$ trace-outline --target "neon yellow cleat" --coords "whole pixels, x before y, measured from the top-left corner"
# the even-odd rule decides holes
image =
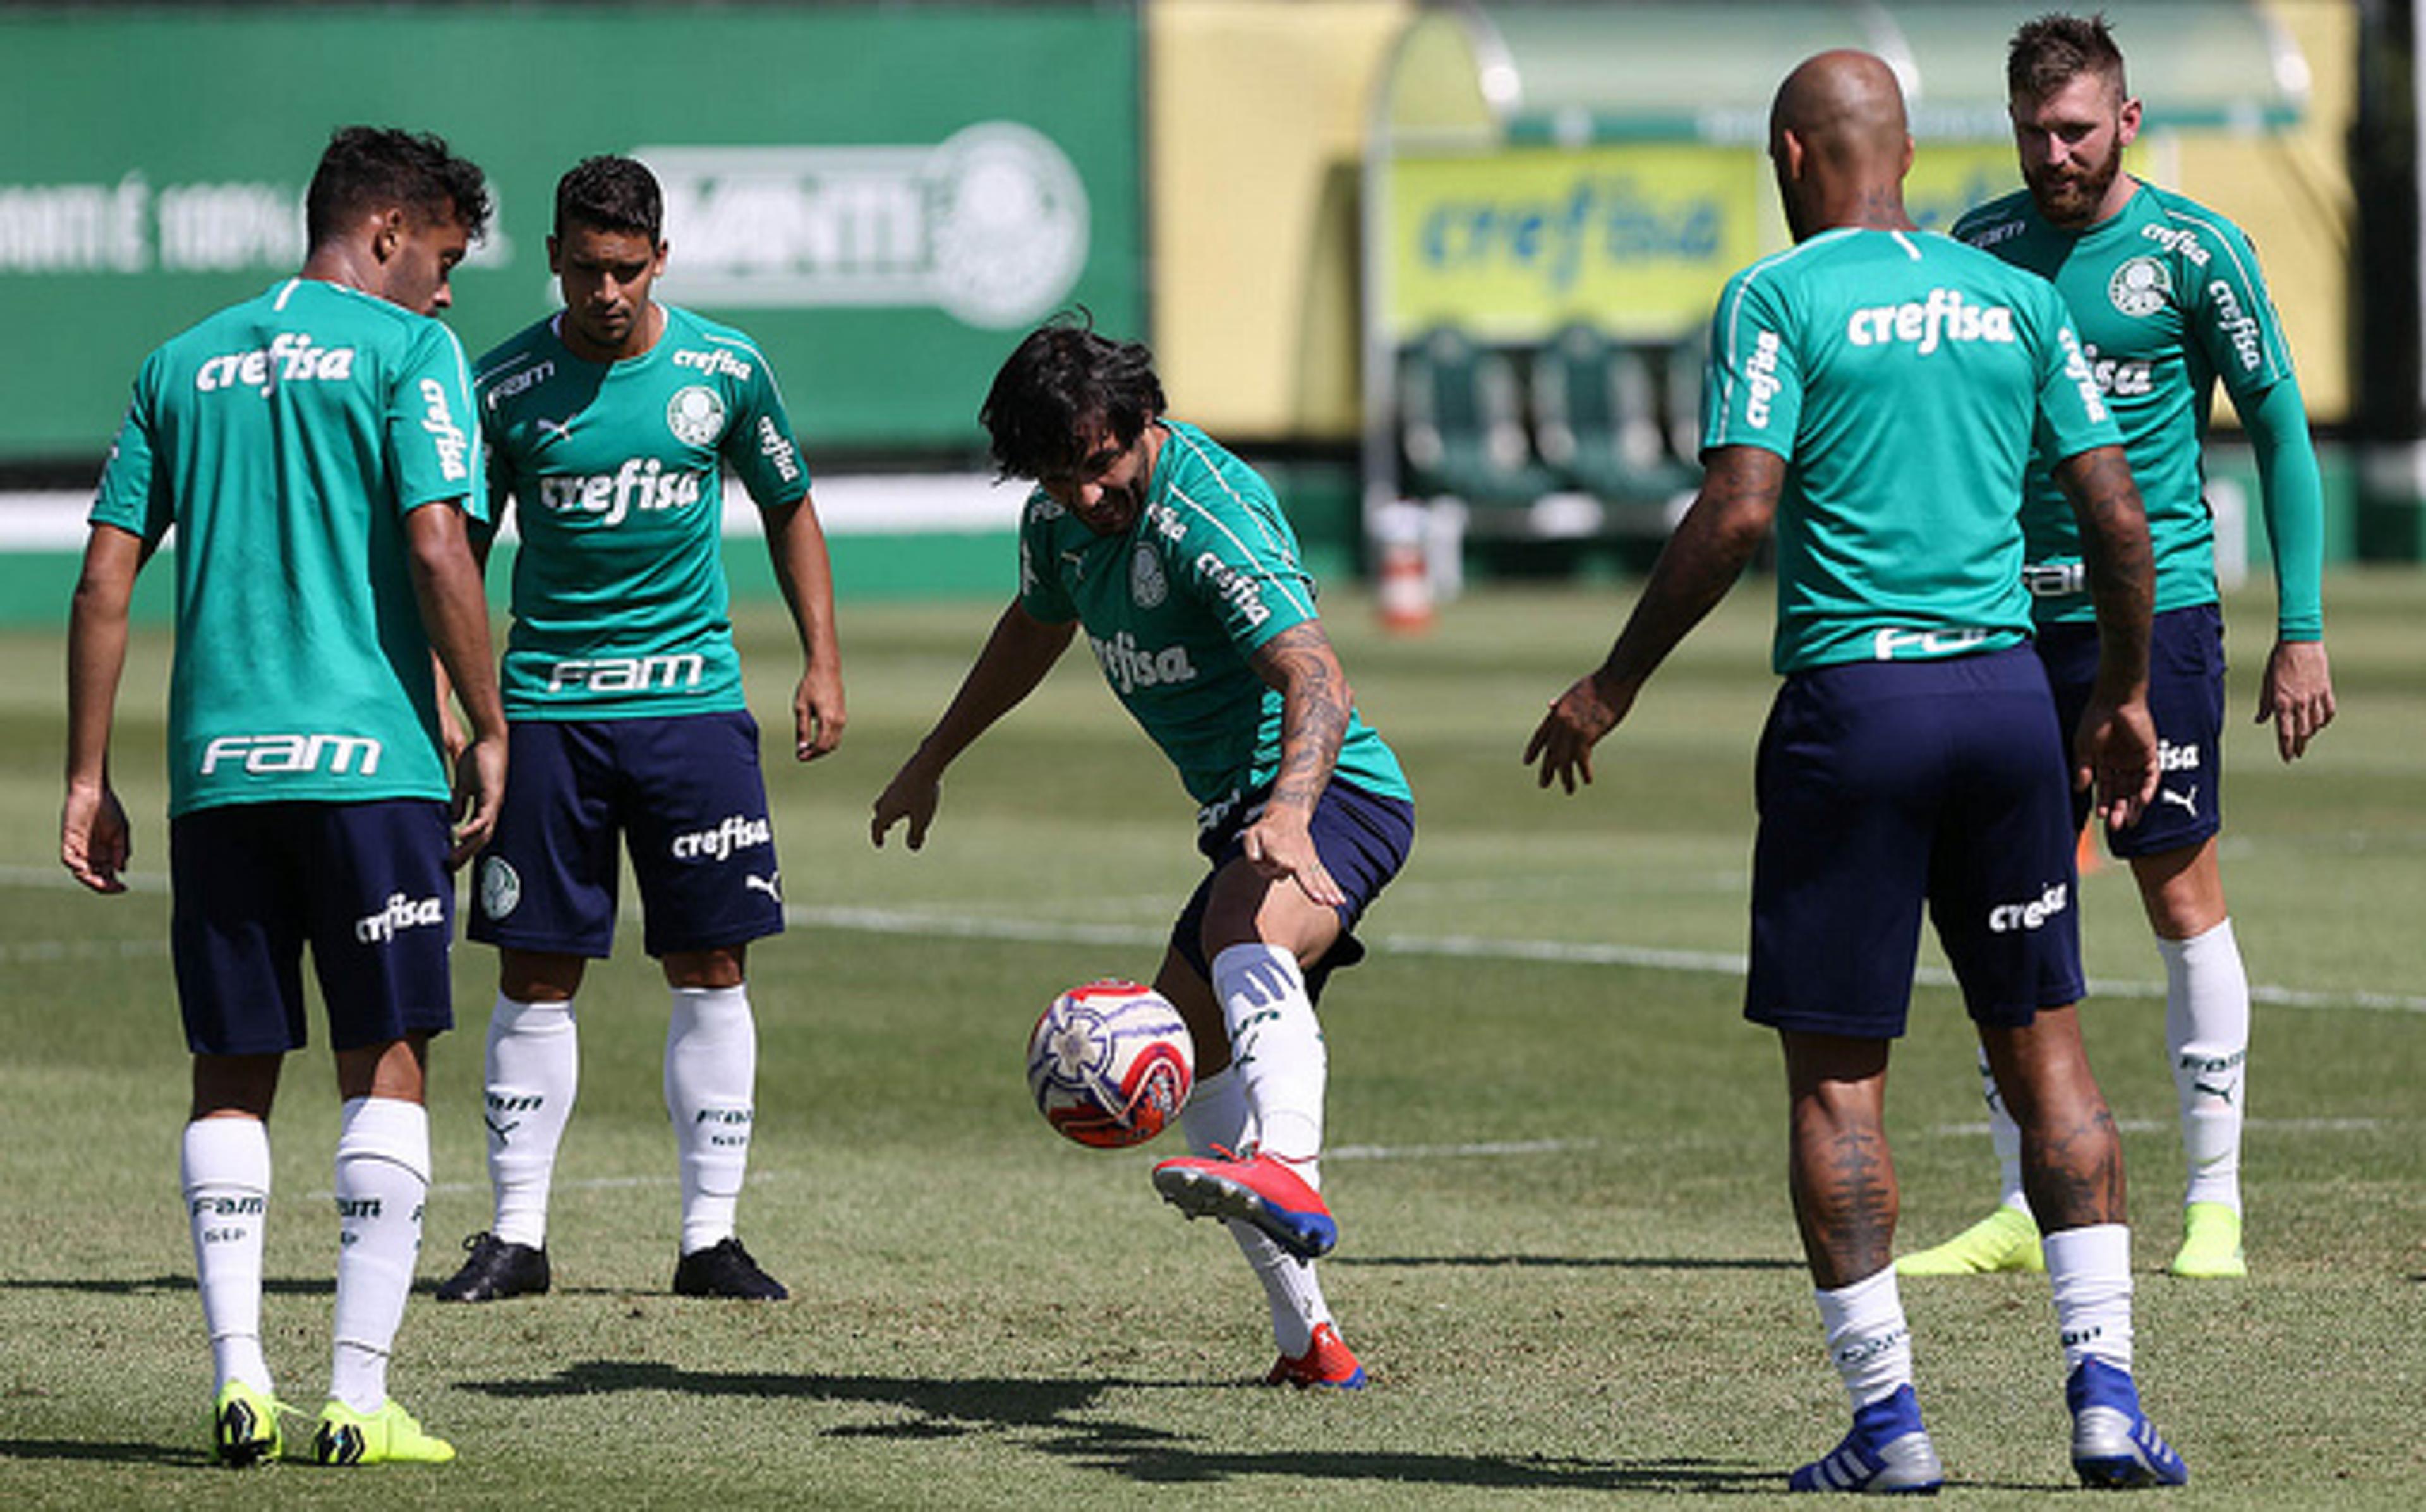
[[[2247,1269],[2241,1236],[2242,1226],[2240,1213],[2224,1203],[2204,1201],[2190,1203],[2185,1210],[2185,1236],[2168,1269],[2175,1276],[2194,1279],[2224,1279],[2246,1277]]]
[[[348,1466],[390,1463],[445,1463],[456,1457],[452,1445],[427,1433],[401,1406],[391,1398],[376,1414],[359,1414],[333,1399],[323,1407],[313,1440],[313,1458],[320,1465]]]
[[[2002,1205],[1995,1213],[1940,1245],[1898,1258],[1895,1268],[1902,1276],[1931,1276],[2043,1272],[2046,1267],[2037,1227],[2029,1213]]]
[[[284,1408],[272,1396],[238,1381],[231,1381],[218,1392],[212,1413],[212,1437],[217,1461],[233,1468],[244,1468],[267,1461],[275,1461],[283,1451],[279,1414]]]

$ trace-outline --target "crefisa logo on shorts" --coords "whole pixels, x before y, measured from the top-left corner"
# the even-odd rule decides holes
[[[421,899],[410,899],[400,892],[390,895],[381,910],[356,921],[354,931],[358,941],[366,943],[381,943],[391,941],[401,931],[416,927],[444,926],[445,920],[443,897],[436,896]]]
[[[735,851],[771,844],[771,822],[768,818],[732,814],[726,816],[713,828],[678,835],[671,843],[671,853],[675,860],[727,860]]]
[[[2053,918],[2066,910],[2069,905],[2069,883],[2058,882],[2046,886],[2040,896],[2028,902],[1999,905],[1990,909],[1987,926],[1992,933],[1999,934],[2038,929]]]

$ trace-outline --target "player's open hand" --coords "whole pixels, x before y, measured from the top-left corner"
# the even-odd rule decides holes
[[[906,844],[914,852],[921,849],[940,800],[940,780],[914,758],[905,764],[875,801],[870,828],[871,843],[882,849],[887,832],[898,823],[907,821]]]
[[[1270,805],[1239,833],[1243,857],[1261,877],[1273,881],[1294,880],[1305,896],[1318,907],[1335,909],[1347,903],[1346,895],[1323,863],[1309,832],[1304,814],[1296,809]]]
[[[2075,738],[2075,787],[2094,790],[2094,811],[2111,829],[2126,828],[2137,821],[2154,796],[2161,780],[2159,743],[2144,698],[2111,705],[2093,695]]]
[[[806,763],[833,751],[839,744],[847,718],[842,684],[838,671],[820,665],[805,671],[796,687],[793,702],[795,719],[796,761]]]
[[[485,845],[493,832],[504,797],[508,746],[507,735],[501,731],[494,734],[472,739],[456,757],[454,780],[454,820],[447,865],[458,870]]]
[[[1575,793],[1578,777],[1586,786],[1593,782],[1592,757],[1593,747],[1622,720],[1632,701],[1630,693],[1620,695],[1606,687],[1599,671],[1578,679],[1554,702],[1532,734],[1522,758],[1528,766],[1539,762],[1537,785],[1546,789],[1555,779],[1568,794]]]
[[[2310,740],[2331,723],[2337,712],[2327,654],[2321,641],[2277,641],[2269,655],[2255,720],[2274,722],[2280,759],[2288,763],[2304,755]]]
[[[131,857],[131,830],[124,811],[113,790],[105,782],[98,787],[71,786],[63,810],[61,827],[61,861],[81,884],[99,893],[119,893],[127,890],[121,875]]]

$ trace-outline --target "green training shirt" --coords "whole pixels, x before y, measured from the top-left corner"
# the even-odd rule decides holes
[[[1284,698],[1250,666],[1251,654],[1279,633],[1317,619],[1312,579],[1301,563],[1298,543],[1270,488],[1256,473],[1192,426],[1169,421],[1138,521],[1121,537],[1099,537],[1038,489],[1028,497],[1020,532],[1021,605],[1041,622],[1079,623],[1113,693],[1177,768],[1186,790],[1204,807],[1200,824],[1219,823],[1244,797],[1263,792],[1276,775],[1282,750]],[[1413,798],[1395,754],[1352,710],[1334,774],[1373,794]]]
[[[605,364],[577,357],[558,335],[560,314],[537,322],[480,359],[476,378],[481,428],[490,447],[489,495],[500,520],[511,498],[522,538],[512,574],[511,622],[500,684],[510,718],[581,719],[673,716],[745,709],[721,555],[722,468],[729,465],[762,509],[791,506],[808,493],[811,484],[768,359],[745,335],[677,307],[662,304],[665,325],[657,343],[640,356]]]
[[[2076,323],[2092,373],[2121,430],[2127,459],[2144,502],[2155,564],[2155,609],[2160,612],[2216,601],[2212,519],[2204,496],[2203,442],[2215,384],[2220,380],[2238,403],[2248,402],[2292,375],[2291,360],[2253,249],[2238,227],[2188,199],[2142,184],[2119,214],[2081,233],[2060,229],[2042,217],[2026,190],[1969,211],[1952,229],[1956,237],[2051,281]],[[2081,560],[2077,520],[2046,465],[2031,466],[2025,520],[2029,562],[2062,567]],[[2306,581],[2281,584],[2284,621],[2321,627],[2321,587],[2311,573]],[[2092,619],[2094,610],[2084,586],[2037,598],[2034,608],[2042,621]]]
[[[169,716],[170,813],[240,803],[445,798],[450,788],[438,737],[431,654],[411,579],[405,515],[425,505],[463,499],[476,510],[480,459],[461,346],[444,324],[350,287],[298,277],[209,317],[154,350],[143,364],[89,518],[156,543],[174,526],[175,634]]]
[[[2018,510],[2025,466],[2035,448],[2056,460],[2118,439],[2051,286],[1940,234],[1840,228],[1823,233],[1738,272],[1724,287],[1715,314],[1704,394],[1704,447],[1761,446],[1787,462],[1777,519],[1778,614],[1771,661],[1780,673],[1853,660],[1944,657],[2019,644],[2031,629]]]

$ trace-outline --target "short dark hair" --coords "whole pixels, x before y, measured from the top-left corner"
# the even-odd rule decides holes
[[[315,172],[306,198],[307,240],[314,249],[341,236],[360,216],[390,204],[400,204],[416,219],[434,220],[448,208],[472,238],[484,233],[492,204],[483,171],[475,164],[453,153],[442,137],[355,124],[334,131]]]
[[[991,437],[991,456],[1001,477],[1043,477],[1078,463],[1079,429],[1090,422],[1100,423],[1117,443],[1125,448],[1166,409],[1165,394],[1154,371],[1152,353],[1143,344],[1117,341],[1094,332],[1092,315],[1083,309],[1059,314],[1026,336],[996,374],[978,416]]]
[[[662,240],[663,207],[660,185],[648,167],[630,157],[608,154],[587,157],[559,178],[556,192],[553,233],[561,237],[574,223],[603,231],[646,234],[653,246]]]
[[[2009,45],[2007,70],[2008,94],[2041,100],[2058,91],[2085,72],[2109,79],[2118,95],[2128,98],[2124,59],[2103,12],[2086,18],[2062,13],[2048,13],[2027,23],[2015,32]]]

